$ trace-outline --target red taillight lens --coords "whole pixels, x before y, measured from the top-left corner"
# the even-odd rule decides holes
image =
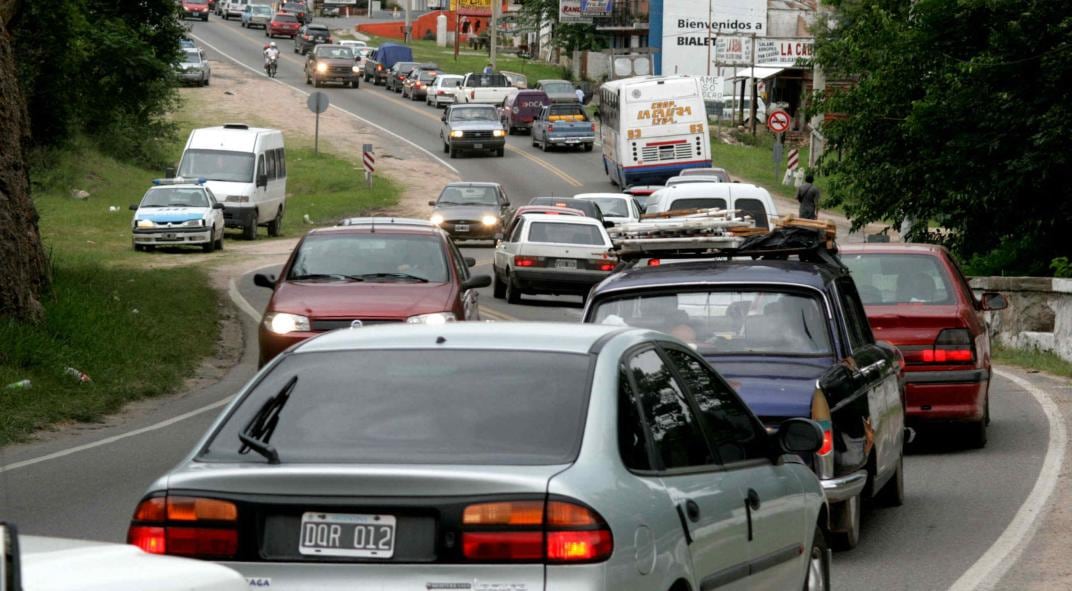
[[[611,555],[613,548],[612,538],[609,530],[594,530],[590,531],[571,531],[549,532],[547,538],[547,562],[590,562],[605,559]]]
[[[649,259],[649,260],[647,264],[649,266],[660,266],[661,264],[661,260],[657,258]]]
[[[163,527],[143,526],[131,526],[128,532],[127,542],[139,548],[148,553],[155,554],[166,554],[165,537],[165,530]]]
[[[932,348],[925,349],[919,352],[919,359],[924,363],[946,364],[953,363],[973,363],[975,359],[973,340],[970,332],[966,329],[944,329],[938,335]]]
[[[530,561],[543,559],[544,550],[543,535],[542,531],[524,532],[464,532],[462,538],[463,552],[466,559],[473,560],[500,561]]]
[[[470,505],[463,513],[462,547],[465,558],[473,561],[571,563],[600,561],[609,558],[613,551],[613,536],[602,517],[589,508],[572,502],[560,501],[510,501]]]
[[[228,558],[233,557],[237,554],[238,546],[238,532],[233,529],[199,528],[195,527],[172,527],[166,528],[166,554],[181,556],[201,558]]]
[[[145,498],[136,508],[128,534],[128,542],[149,553],[175,555],[211,559],[233,558],[238,553],[237,507],[234,503],[221,500],[181,496],[173,497],[159,497]]]
[[[615,267],[615,263],[606,262],[598,264],[598,270],[605,272],[613,271]]]
[[[540,259],[536,257],[518,255],[514,257],[514,262],[515,266],[522,267],[533,267],[542,266]]]
[[[833,451],[833,439],[830,421],[819,421],[820,426],[823,428],[823,441],[822,446],[817,453],[821,456],[825,456]]]

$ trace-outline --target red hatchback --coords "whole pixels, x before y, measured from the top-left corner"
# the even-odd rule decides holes
[[[280,36],[295,38],[300,28],[301,24],[297,16],[289,13],[276,13],[265,28],[265,36],[272,38]]]
[[[850,268],[876,338],[890,342],[900,349],[905,360],[906,418],[912,422],[954,422],[966,424],[969,428],[968,443],[974,447],[983,447],[986,442],[986,427],[990,420],[988,389],[991,372],[990,343],[983,311],[1003,309],[1006,305],[1004,297],[996,293],[984,293],[981,299],[976,298],[959,268],[947,250],[935,245],[885,243],[844,245],[840,247],[841,260]]]
[[[385,218],[355,218],[335,227],[314,230],[308,233],[294,249],[279,278],[258,273],[254,278],[255,285],[274,289],[259,328],[260,366],[264,365],[291,345],[329,330],[358,328],[383,323],[433,324],[479,319],[477,288],[490,286],[491,278],[485,275],[471,276],[468,270],[476,261],[462,256],[447,234],[427,221]]]

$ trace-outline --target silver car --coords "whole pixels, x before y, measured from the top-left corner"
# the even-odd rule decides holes
[[[309,340],[278,356],[240,392],[186,459],[152,485],[136,509],[128,538],[146,550],[215,560],[275,589],[358,590],[460,589],[665,591],[671,589],[828,589],[828,553],[821,530],[826,508],[817,479],[797,454],[809,457],[821,446],[821,429],[808,419],[791,419],[772,437],[727,384],[689,347],[665,334],[640,329],[553,323],[461,323],[436,326],[385,325],[337,330]]]
[[[192,49],[183,48],[180,62],[176,67],[176,72],[180,82],[188,84],[194,84],[200,86],[206,86],[210,84],[211,69],[201,50],[196,48]]]

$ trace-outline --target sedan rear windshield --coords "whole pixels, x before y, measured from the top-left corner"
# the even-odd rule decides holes
[[[572,84],[567,82],[554,82],[541,85],[541,89],[547,93],[569,93],[576,92]]]
[[[277,14],[273,19],[274,21],[279,22],[297,22],[296,16],[289,14]]]
[[[829,327],[822,303],[818,298],[807,295],[774,291],[745,291],[727,290],[686,292],[675,294],[639,295],[606,301],[597,306],[594,317],[595,323],[646,328],[669,333],[692,345],[702,354],[778,354],[820,356],[830,355],[832,351]]]
[[[288,356],[249,393],[212,438],[202,458],[217,461],[264,461],[257,454],[240,455],[239,433],[264,404],[297,375],[297,382],[268,441],[278,452],[282,463],[442,464],[479,465],[552,465],[573,462],[578,452],[588,405],[590,359],[587,355],[546,352],[487,350],[361,350],[341,352],[307,353]]]
[[[289,280],[392,281],[407,281],[445,283],[449,277],[443,243],[436,236],[392,234],[381,233],[362,234],[312,235],[302,242],[287,276]]]
[[[686,198],[674,200],[669,207],[670,210],[698,209],[717,208],[726,209],[726,200],[719,198]]]
[[[842,255],[841,259],[852,272],[853,279],[864,305],[905,304],[922,304],[945,305],[954,303],[954,299],[950,279],[936,256],[928,255],[881,253],[856,253]]]
[[[623,199],[610,197],[606,198],[596,198],[590,199],[597,204],[604,216],[619,217],[629,217],[630,213],[628,203]]]
[[[561,223],[547,222],[533,222],[530,227],[528,237],[528,242],[566,244],[606,246],[605,241],[599,227],[588,224]]]

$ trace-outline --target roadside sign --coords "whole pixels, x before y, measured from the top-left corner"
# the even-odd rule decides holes
[[[364,165],[366,182],[370,189],[372,186],[372,176],[375,170],[375,156],[372,144],[363,144],[362,155],[363,167]]]
[[[330,104],[329,98],[327,94],[320,91],[316,91],[309,95],[307,101],[307,105],[310,111],[317,114],[325,112]]]
[[[799,164],[799,149],[793,149],[789,150],[788,155],[787,169],[791,170],[796,170]]]
[[[768,115],[767,124],[768,129],[774,133],[784,133],[789,129],[791,121],[790,115],[785,110],[775,110]]]

